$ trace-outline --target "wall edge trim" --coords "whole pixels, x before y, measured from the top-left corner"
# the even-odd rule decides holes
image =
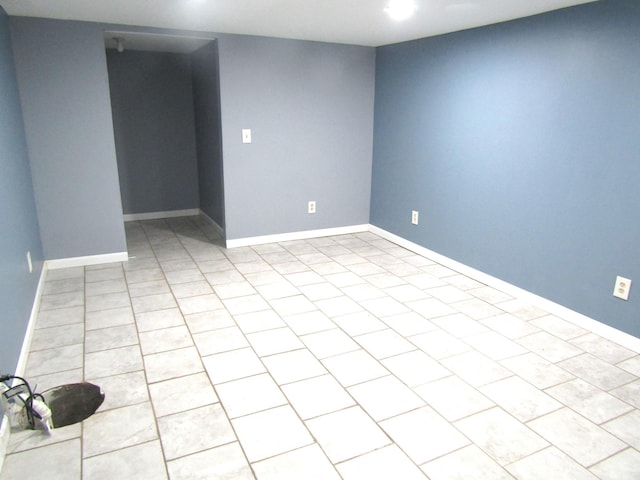
[[[22,345],[18,361],[14,375],[25,377],[27,359],[31,345],[44,287],[44,283],[46,279],[47,266],[43,264],[40,274],[31,311]],[[3,414],[0,420],[0,471],[1,473],[8,447],[11,431],[9,417]]]
[[[45,261],[45,268],[48,270],[54,270],[64,268],[95,265],[108,263],[128,261],[128,252],[116,252],[112,253],[86,256],[55,259]]]
[[[200,209],[199,213],[207,223],[209,223],[222,238],[224,238],[224,228],[211,218],[207,213]]]
[[[151,220],[158,219],[179,217],[190,216],[198,216],[201,212],[199,208],[193,209],[187,209],[179,210],[163,211],[142,213],[130,214],[124,214],[123,217],[125,222],[137,221],[144,220]]]
[[[369,224],[363,224],[359,225],[355,225],[322,229],[301,231],[269,235],[242,238],[238,239],[226,240],[226,248],[233,248],[279,242],[300,240],[337,235],[341,235],[348,234],[365,232],[369,230]]]
[[[640,339],[634,336],[603,323],[550,300],[528,291],[495,277],[414,243],[374,225],[370,225],[370,231],[407,249],[481,282],[532,304],[576,325],[635,352],[640,354]]]

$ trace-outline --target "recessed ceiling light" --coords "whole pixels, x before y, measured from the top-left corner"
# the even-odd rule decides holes
[[[417,6],[413,0],[390,0],[384,10],[392,19],[399,21],[407,19],[413,15],[417,8]]]

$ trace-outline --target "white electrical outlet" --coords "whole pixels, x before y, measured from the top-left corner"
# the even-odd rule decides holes
[[[33,266],[30,251],[27,251],[27,255],[26,253],[27,258],[29,273],[32,273],[33,271]]]
[[[414,225],[418,225],[419,221],[419,212],[417,211],[412,211],[411,219],[411,223]]]
[[[309,201],[308,204],[308,213],[311,214],[315,214],[316,212],[316,201]]]
[[[628,300],[631,284],[632,280],[618,276],[617,275],[613,295],[616,297],[624,300]]]
[[[242,129],[242,143],[249,144],[251,143],[251,129]]]

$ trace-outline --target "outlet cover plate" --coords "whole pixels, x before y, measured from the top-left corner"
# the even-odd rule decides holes
[[[632,280],[623,277],[617,276],[613,294],[614,296],[623,300],[628,300]]]

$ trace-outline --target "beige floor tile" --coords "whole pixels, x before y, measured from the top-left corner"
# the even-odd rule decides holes
[[[529,427],[586,468],[624,449],[626,445],[622,442],[588,420],[566,408],[564,408],[528,423]]]
[[[425,402],[410,389],[393,376],[389,376],[383,377],[353,386],[348,388],[348,391],[361,406],[371,415],[374,420],[378,421],[413,410],[414,409],[424,406]]]
[[[329,374],[320,376],[284,385],[282,389],[288,400],[300,417],[304,420],[322,415],[346,408],[355,404],[354,400],[338,382]]]
[[[477,390],[456,376],[451,376],[416,387],[414,391],[444,417],[451,422],[493,407],[495,404]]]
[[[217,385],[216,389],[227,414],[231,419],[254,413],[287,404],[287,399],[269,374],[263,373]]]
[[[225,479],[234,480],[253,480],[254,476],[238,443],[234,442],[173,460],[167,462],[167,466],[171,480],[221,480]]]
[[[563,477],[578,480],[596,480],[597,478],[576,462],[558,449],[552,446],[513,463],[505,468],[519,480],[545,480],[562,475]]]
[[[558,409],[562,407],[563,405],[550,396],[534,387],[518,377],[514,376],[480,387],[479,391],[523,423]]]
[[[170,460],[205,450],[232,442],[236,440],[233,430],[220,404],[213,404],[158,418],[158,427],[165,457]]]
[[[287,405],[249,415],[231,420],[237,435],[250,462],[255,462],[299,448],[315,442],[304,425],[300,420],[291,407]]]
[[[597,465],[593,466],[590,470],[603,480],[608,480],[631,479],[640,478],[640,452],[630,448],[618,454],[605,460]]]
[[[506,465],[525,457],[548,446],[547,442],[542,438],[499,408],[493,408],[458,421],[454,424],[461,432],[501,465]]]
[[[625,415],[621,416],[600,426],[638,450],[640,450],[640,410],[636,409]]]
[[[331,461],[335,464],[391,444],[391,440],[377,424],[358,406],[349,408],[308,420],[306,424],[309,429]]]
[[[96,413],[84,421],[82,437],[83,441],[83,458],[86,458],[144,443],[157,439],[156,423],[150,403],[146,402],[134,405]]]
[[[267,356],[294,350],[304,348],[304,345],[289,327],[282,327],[248,334],[247,338],[256,353],[261,357]]]
[[[148,382],[152,383],[169,379],[176,378],[202,371],[203,369],[201,358],[195,347],[188,347],[175,350],[147,355],[144,356],[144,365]]]
[[[144,368],[139,345],[130,346],[101,351],[89,353],[85,355],[84,369],[86,378],[97,378],[133,372]]]
[[[149,400],[146,380],[143,370],[133,372],[93,379],[89,379],[88,381],[100,387],[105,395],[105,399],[98,411],[104,411],[145,402]]]
[[[426,406],[421,408],[402,414],[381,422],[380,425],[402,450],[418,465],[425,463],[468,445],[470,441],[453,426],[431,408]]]
[[[497,362],[490,359],[477,351],[474,350],[469,352],[464,353],[441,360],[443,366],[457,375],[472,386],[477,387],[511,376],[512,372],[502,366]]]
[[[361,347],[351,338],[341,330],[336,328],[302,336],[300,338],[311,352],[319,359],[325,358],[356,350]]]
[[[410,352],[404,353],[384,359],[381,363],[390,371],[403,382],[412,388],[450,375],[452,374],[438,362],[420,350],[415,350]]]
[[[580,378],[604,390],[609,390],[624,385],[637,379],[637,377],[606,362],[590,354],[586,354],[568,359],[558,363],[559,366]]]
[[[84,337],[85,351],[89,353],[116,348],[137,345],[139,340],[137,330],[134,323],[129,324],[87,331]]]
[[[340,480],[340,476],[319,447],[314,444],[261,461],[253,464],[253,468],[256,473],[257,480],[297,480],[301,479],[310,480]]]
[[[470,445],[466,447],[427,463],[421,466],[422,469],[431,480],[458,480],[475,479],[510,480],[513,478],[498,464],[475,445]]]
[[[28,356],[26,371],[26,376],[37,376],[74,369],[81,368],[83,364],[83,344],[76,344],[67,346],[32,352]]]
[[[164,458],[158,439],[149,442],[85,459],[83,463],[83,478],[90,480],[109,480],[114,478],[144,480],[162,480],[167,478]]]
[[[354,337],[357,342],[373,356],[379,360],[404,353],[416,350],[416,346],[391,329],[382,330]]]
[[[80,479],[81,471],[81,443],[79,438],[66,441],[9,455],[6,456],[0,476],[0,480],[12,480],[25,478],[26,473],[32,478],[45,478],[49,480],[59,480]]]
[[[250,347],[241,349],[235,350],[205,357],[201,359],[211,380],[214,385],[254,375],[265,372],[265,368],[263,364]]]
[[[203,372],[172,379],[152,384],[148,386],[155,412],[156,417],[160,417],[207,405],[218,402],[218,398],[212,386],[206,373]]]
[[[406,480],[425,480],[426,477],[415,464],[413,464],[405,454],[395,445],[390,445],[345,462],[338,465],[337,468],[344,480],[386,480],[392,478],[396,478]]]

